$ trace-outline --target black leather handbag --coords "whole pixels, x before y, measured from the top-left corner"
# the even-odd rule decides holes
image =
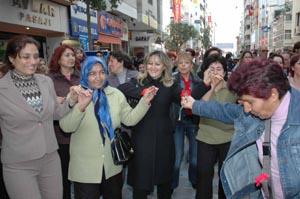
[[[132,146],[130,137],[127,132],[123,131],[119,128],[115,130],[115,135],[111,141],[111,148],[113,160],[115,165],[121,165],[126,163],[134,155],[134,151]]]

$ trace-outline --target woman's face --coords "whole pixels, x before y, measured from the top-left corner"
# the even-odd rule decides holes
[[[246,113],[250,113],[260,118],[261,119],[267,119],[271,117],[276,110],[280,103],[280,101],[278,98],[278,93],[276,89],[275,88],[276,92],[272,92],[271,96],[267,99],[266,100],[264,99],[254,97],[250,95],[244,95],[242,96],[240,101],[238,102],[244,106],[244,110]]]
[[[108,64],[109,68],[111,73],[116,74],[117,74],[123,71],[124,70],[124,66],[123,63],[125,62],[121,61],[119,62],[115,57],[111,56],[110,56]]]
[[[223,77],[225,76],[225,72],[221,63],[217,62],[213,62],[215,63],[210,64],[208,69],[210,72],[210,74],[217,75],[219,75]]]
[[[181,75],[189,75],[191,71],[193,64],[191,60],[184,58],[183,59],[179,59],[177,62],[177,68]]]
[[[153,79],[157,79],[161,77],[162,74],[165,69],[165,67],[163,63],[161,61],[158,56],[152,55],[154,56],[149,57],[149,59],[146,66],[146,69],[148,73]]]
[[[84,55],[82,51],[78,49],[77,49],[75,53],[76,58],[81,61],[84,59]]]
[[[253,59],[250,53],[245,53],[243,59],[244,62],[247,62]]]
[[[10,62],[12,63],[15,68],[15,70],[18,74],[25,75],[31,75],[35,73],[37,66],[39,63],[39,52],[37,47],[33,44],[27,43],[24,48],[20,50],[19,55],[16,56],[16,58],[10,57],[9,58]]]
[[[300,59],[293,65],[295,66],[291,66],[291,68],[294,72],[294,76],[296,76],[300,77]]]
[[[62,54],[59,60],[58,61],[58,65],[59,63],[60,67],[67,68],[73,68],[75,65],[75,55],[74,51],[68,48],[66,48],[66,49]]]
[[[283,59],[282,61],[281,57],[279,57],[275,56],[274,58],[273,56],[273,61],[279,64],[282,69],[283,67]]]
[[[100,89],[104,84],[106,80],[106,76],[105,71],[103,67],[100,63],[96,63],[92,68],[90,72],[88,77],[88,81],[89,85],[95,89]]]

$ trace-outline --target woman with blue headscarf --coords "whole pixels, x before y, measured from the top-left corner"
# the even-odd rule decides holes
[[[74,182],[75,196],[76,199],[97,199],[102,195],[104,199],[121,199],[123,179],[122,178],[122,165],[115,165],[112,158],[110,141],[114,135],[114,129],[120,127],[122,123],[128,126],[132,126],[138,123],[143,117],[149,109],[151,101],[155,95],[158,89],[152,86],[147,89],[137,106],[133,109],[130,107],[121,91],[108,85],[106,78],[108,74],[107,64],[102,60],[96,57],[89,57],[82,63],[81,78],[81,90],[79,90],[78,102],[72,111],[60,120],[60,126],[66,132],[72,133],[71,137],[70,150],[69,179]],[[107,127],[108,131],[105,130],[103,126]]]

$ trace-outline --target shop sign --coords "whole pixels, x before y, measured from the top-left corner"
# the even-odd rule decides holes
[[[70,8],[70,10],[71,18],[75,18],[80,19],[84,21],[87,21],[87,11],[86,4],[84,2],[78,1],[77,2],[75,5],[71,5]],[[90,9],[90,21],[93,23],[97,24],[97,11]]]
[[[81,35],[88,35],[88,30],[86,21],[74,18],[71,18],[71,25],[70,32],[71,36],[75,37],[79,37]],[[97,29],[98,25],[94,23],[91,23],[91,34],[93,39],[97,39],[98,37]]]
[[[122,19],[106,12],[100,12],[99,15],[99,32],[103,34],[112,35],[116,37],[122,37],[123,23]]]
[[[60,7],[55,4],[48,1],[36,0],[12,0],[8,1],[1,1],[0,12],[4,16],[11,16],[6,18],[2,18],[1,21],[6,20],[5,22],[15,24],[21,24],[26,26],[30,26],[40,28],[55,30],[60,30]]]
[[[147,15],[143,14],[142,15],[142,22],[147,25],[149,25],[149,20]]]
[[[149,24],[152,28],[157,29],[158,29],[158,25],[157,22],[153,17],[149,16]]]
[[[151,36],[136,36],[135,39],[135,41],[149,41],[150,37]]]

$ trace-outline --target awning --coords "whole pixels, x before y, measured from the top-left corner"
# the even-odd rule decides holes
[[[121,45],[121,39],[117,37],[114,37],[102,34],[99,34],[98,38],[98,42],[107,43],[117,44]]]

